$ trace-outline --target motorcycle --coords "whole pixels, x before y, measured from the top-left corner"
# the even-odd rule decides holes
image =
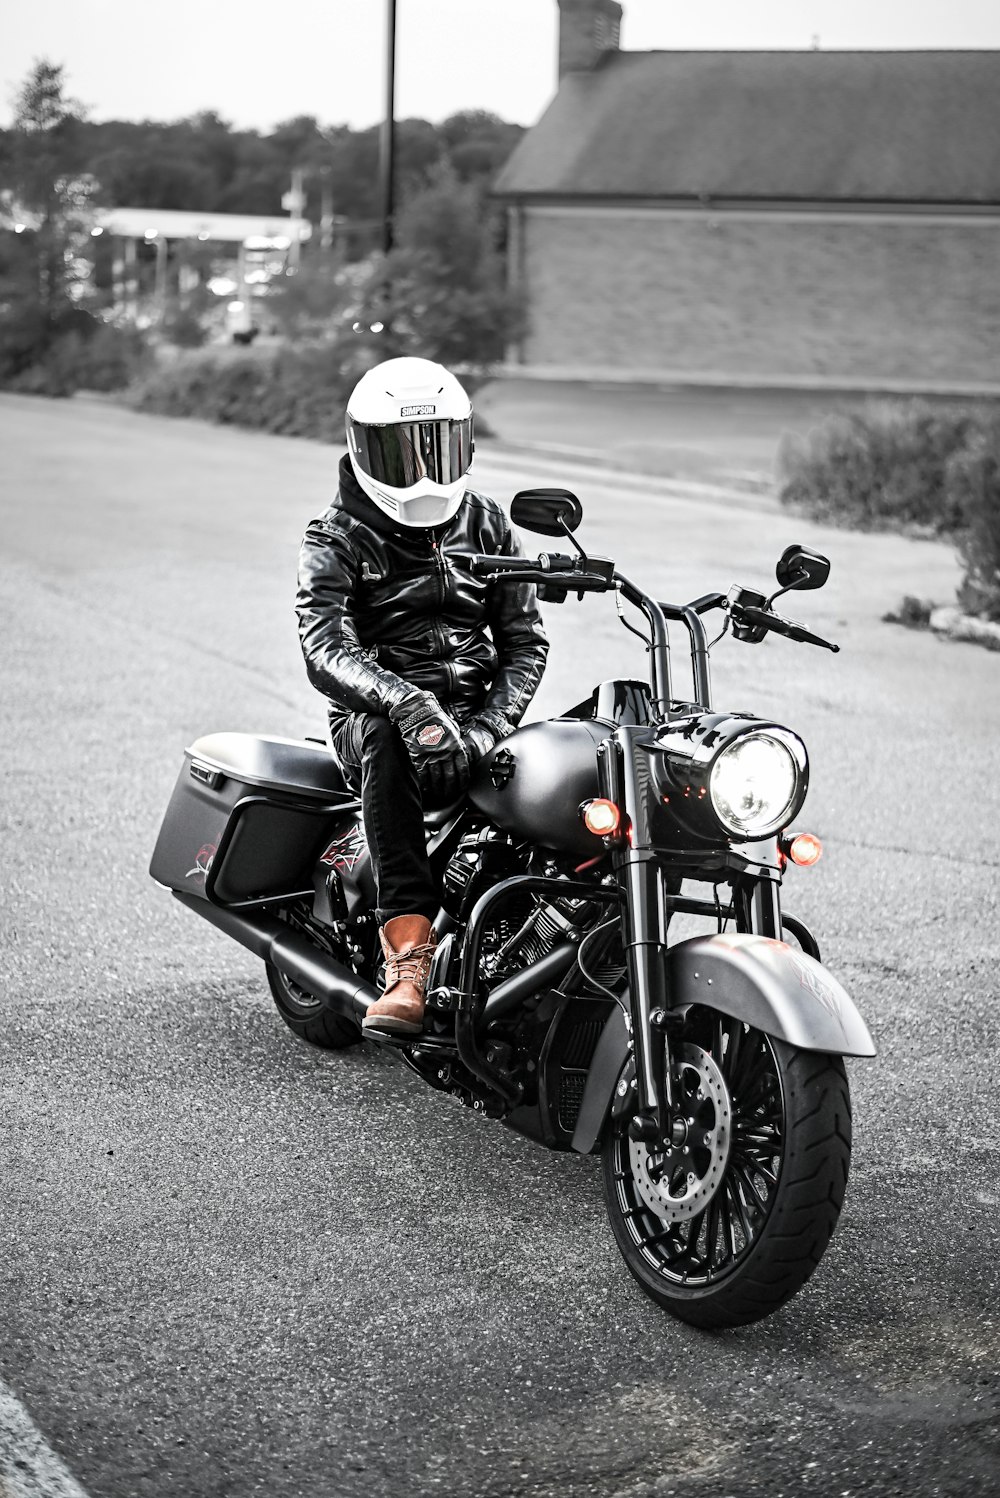
[[[851,1150],[851,1108],[843,1057],[875,1055],[871,1035],[846,991],[824,967],[813,934],[781,907],[787,865],[815,862],[819,840],[792,830],[809,784],[806,747],[793,731],[769,720],[712,707],[706,615],[720,610],[723,634],[753,644],[771,633],[832,650],[839,648],[773,610],[781,594],[823,586],[830,562],[805,546],[789,545],[778,562],[772,596],[740,586],[681,605],[659,602],[576,539],[583,508],[568,489],[534,489],[517,494],[509,512],[516,526],[563,540],[570,550],[536,557],[474,556],[471,571],[496,585],[530,579],[549,603],[614,591],[622,619],[647,646],[650,680],[608,680],[563,715],[513,731],[478,765],[462,800],[425,814],[427,847],[442,894],[424,1030],[409,1037],[360,1027],[380,988],[381,965],[372,870],[359,804],[324,742],[215,732],[187,749],[149,870],[184,905],[263,959],[270,991],[282,1019],[301,1040],[333,1052],[362,1042],[392,1048],[427,1084],[553,1150],[599,1153],[609,1225],[628,1268],[647,1296],[684,1321],[705,1328],[741,1325],[769,1315],[799,1290],[815,1269],[833,1233],[845,1194]],[[691,698],[677,698],[672,687],[668,621],[684,627],[690,640]],[[715,931],[670,942],[668,928],[675,913],[708,917]],[[647,627],[628,623],[622,605],[635,605]]]

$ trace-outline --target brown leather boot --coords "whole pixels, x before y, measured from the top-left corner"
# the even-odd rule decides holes
[[[362,1028],[373,1028],[407,1034],[418,1034],[423,1028],[424,998],[431,961],[436,945],[436,936],[427,917],[405,915],[390,919],[380,931],[380,939],[386,962],[385,989],[381,998],[370,1006],[362,1023]]]

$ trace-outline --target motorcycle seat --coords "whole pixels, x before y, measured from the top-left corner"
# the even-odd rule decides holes
[[[423,816],[425,828],[431,831],[436,831],[443,827],[456,815],[460,812],[467,803],[467,797],[464,792],[460,797],[447,805],[439,808],[425,809]]]

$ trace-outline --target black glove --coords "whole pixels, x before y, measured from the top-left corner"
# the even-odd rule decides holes
[[[469,761],[458,725],[441,707],[434,695],[428,692],[415,691],[389,710],[389,716],[399,729],[422,790],[443,806],[458,798],[469,781]]]
[[[478,715],[465,724],[462,730],[462,738],[471,768],[487,756],[498,743],[511,732],[511,724],[499,714],[488,711]]]

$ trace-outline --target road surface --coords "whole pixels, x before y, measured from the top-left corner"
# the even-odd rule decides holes
[[[773,509],[660,496],[650,487],[577,473],[588,541],[669,599],[766,579],[790,539],[816,545],[833,557],[831,584],[788,610],[844,646],[838,657],[774,638],[758,648],[723,642],[714,658],[717,701],[787,721],[811,746],[814,781],[801,823],[825,838],[824,862],[790,877],[787,904],[817,927],[828,963],[857,998],[880,1047],[877,1062],[851,1064],[857,1151],[841,1228],[805,1292],[766,1324],[712,1336],[681,1326],[646,1301],[623,1269],[602,1212],[596,1161],[551,1155],[426,1090],[388,1056],[363,1047],[335,1057],[302,1047],[273,1012],[258,963],[174,903],[146,877],[149,852],[186,743],[215,728],[299,735],[320,730],[323,707],[306,682],[294,632],[291,592],[299,537],[334,485],[334,452],[322,446],[134,415],[106,404],[0,397],[3,789],[0,1245],[0,1374],[86,1492],[104,1498],[373,1498],[441,1493],[463,1498],[686,1498],[996,1494],[1000,1481],[997,1302],[1000,1132],[997,1116],[1000,658],[879,622],[904,591],[949,600],[958,571],[944,546],[821,530]],[[578,700],[598,676],[643,671],[642,651],[605,598],[547,610],[554,648],[537,715]],[[502,499],[533,480],[557,482],[552,465],[504,466],[484,455],[477,481]]]

